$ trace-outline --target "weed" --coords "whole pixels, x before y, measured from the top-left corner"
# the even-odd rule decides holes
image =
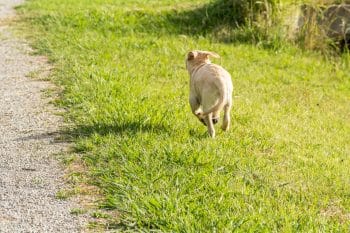
[[[70,213],[74,215],[79,215],[87,213],[86,212],[86,210],[78,208],[73,208],[75,209],[72,209]]]

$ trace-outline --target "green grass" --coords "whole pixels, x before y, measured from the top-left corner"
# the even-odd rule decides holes
[[[316,53],[302,51],[286,45],[275,49],[265,49],[245,43],[227,43],[216,39],[212,31],[191,33],[187,18],[171,20],[203,6],[207,1],[163,0],[134,0],[124,1],[102,0],[31,0],[19,9],[30,30],[31,39],[38,53],[46,54],[55,67],[51,78],[64,89],[58,104],[67,110],[66,119],[74,125],[64,132],[75,141],[75,151],[88,170],[88,182],[100,188],[104,198],[99,207],[119,212],[117,217],[106,226],[120,230],[174,232],[347,232],[350,226],[350,98],[349,58],[346,54],[342,59],[327,59]],[[232,75],[234,86],[234,107],[232,113],[232,130],[225,134],[218,129],[215,141],[207,137],[206,130],[191,114],[188,102],[188,75],[184,65],[185,54],[192,49],[212,50],[223,57],[215,62],[224,66]]]

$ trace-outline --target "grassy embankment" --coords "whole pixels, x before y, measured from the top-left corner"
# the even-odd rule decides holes
[[[213,23],[211,27],[201,27],[202,19],[198,5],[207,1],[140,0],[128,1],[96,0],[32,0],[20,9],[27,22],[34,45],[39,53],[48,55],[55,68],[51,78],[64,89],[58,103],[68,111],[66,119],[73,124],[67,131],[75,143],[75,150],[72,156],[86,167],[88,174],[87,183],[98,186],[104,198],[101,207],[118,211],[119,217],[109,219],[111,228],[187,232],[230,232],[234,230],[242,232],[347,232],[350,226],[350,81],[347,60],[330,61],[317,54],[285,46],[274,49],[266,49],[245,43],[230,43],[212,36],[218,24]],[[231,73],[235,89],[231,131],[223,134],[219,129],[216,140],[208,138],[204,127],[191,115],[188,103],[188,75],[184,67],[184,55],[191,49],[213,50],[223,57],[213,62],[221,64]],[[73,173],[72,179],[80,179],[79,173]]]

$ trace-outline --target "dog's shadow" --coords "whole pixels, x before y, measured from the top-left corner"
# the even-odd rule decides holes
[[[95,134],[102,136],[111,135],[128,135],[130,136],[145,132],[149,133],[162,134],[170,134],[170,129],[162,124],[157,124],[145,123],[134,121],[129,122],[119,123],[113,123],[109,124],[105,123],[99,123],[83,125],[78,125],[70,127],[67,127],[61,130],[50,132],[34,134],[29,136],[18,138],[15,140],[20,141],[37,140],[46,139],[50,139],[51,143],[73,142],[78,139],[85,138],[89,137]]]
[[[189,132],[189,134],[192,138],[203,139],[209,138],[209,136],[206,130],[205,131],[196,129],[190,129]]]
[[[134,135],[138,133],[143,133],[145,132],[159,134],[165,133],[169,133],[169,129],[165,125],[161,124],[147,123],[143,123],[135,121],[120,123],[109,124],[103,123],[99,123],[88,125],[78,125],[72,128],[61,131],[61,135],[62,135],[68,138],[77,138],[88,137],[94,134],[97,134],[103,136],[112,134],[113,135]]]
[[[129,122],[111,124],[101,123],[82,125],[83,124],[70,127],[67,127],[61,130],[42,133],[38,133],[23,137],[16,138],[15,140],[18,141],[43,140],[47,140],[49,139],[52,144],[58,143],[73,142],[78,139],[87,138],[91,136],[96,134],[101,136],[112,135],[122,136],[123,135],[127,136],[131,136],[135,135],[139,133],[144,133],[165,134],[170,136],[174,133],[172,129],[162,124],[141,123],[134,121]],[[191,138],[204,139],[209,138],[209,136],[206,129],[189,129],[188,133]]]

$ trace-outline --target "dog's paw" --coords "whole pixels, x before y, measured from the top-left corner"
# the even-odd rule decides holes
[[[219,122],[219,118],[213,118],[212,120],[213,124],[217,124]]]

